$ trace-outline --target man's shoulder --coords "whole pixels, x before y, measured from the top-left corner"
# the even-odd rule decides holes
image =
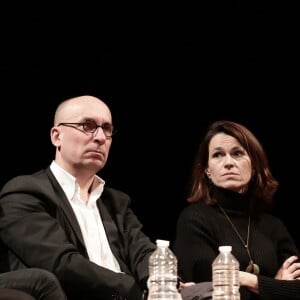
[[[130,196],[126,193],[118,189],[106,186],[104,189],[102,194],[100,198],[102,203],[108,208],[118,211],[126,211],[131,205],[131,201],[132,203]]]
[[[48,177],[45,170],[43,169],[31,174],[21,175],[16,176],[8,180],[3,186],[1,190],[1,194],[12,191],[25,190],[29,189],[38,188],[38,186],[44,186],[46,178],[48,181]]]
[[[130,203],[130,196],[126,193],[125,192],[115,188],[111,187],[105,186],[101,198],[105,199],[108,198],[111,200],[115,200],[114,199],[118,201],[122,200],[125,201],[129,201]]]

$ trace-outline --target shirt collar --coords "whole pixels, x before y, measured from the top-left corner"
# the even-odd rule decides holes
[[[51,162],[50,168],[58,182],[61,186],[67,197],[69,201],[73,198],[76,192],[80,188],[76,180],[76,178],[66,171],[61,167],[54,161]],[[101,178],[95,174],[95,178],[92,189],[91,196],[94,199],[98,199],[101,195],[103,191],[105,183],[105,181]]]

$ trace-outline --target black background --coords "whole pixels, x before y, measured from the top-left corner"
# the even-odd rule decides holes
[[[45,7],[41,8],[17,7],[2,13],[6,16],[1,23],[1,121],[1,185],[15,175],[30,173],[48,166],[54,156],[54,149],[50,142],[50,130],[56,105],[65,98],[86,94],[94,95],[104,100],[110,106],[118,133],[114,138],[109,160],[101,175],[109,185],[121,189],[132,196],[134,210],[144,225],[144,230],[152,239],[161,238],[173,240],[178,213],[186,204],[185,188],[197,147],[208,125],[216,119],[228,119],[243,123],[260,139],[268,155],[273,173],[280,182],[273,212],[283,220],[300,247],[300,239],[298,226],[299,138],[298,112],[299,88],[299,14],[296,7],[259,1],[240,4],[233,2],[214,3],[207,7],[192,6],[187,3],[163,7],[132,4],[120,5],[108,9],[97,7]]]

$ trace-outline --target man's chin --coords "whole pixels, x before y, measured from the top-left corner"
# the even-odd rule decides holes
[[[106,163],[101,160],[97,159],[92,159],[92,158],[88,160],[89,161],[84,164],[87,166],[89,166],[89,168],[95,170],[95,172],[97,172],[103,168],[105,164]]]

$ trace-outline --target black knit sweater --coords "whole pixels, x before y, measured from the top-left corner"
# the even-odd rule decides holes
[[[196,282],[211,281],[212,275],[212,262],[218,254],[218,247],[221,245],[231,245],[233,254],[238,260],[240,264],[240,270],[245,270],[249,263],[249,257],[243,244],[231,225],[228,221],[219,207],[220,206],[224,209],[237,229],[243,240],[247,241],[247,232],[249,216],[249,199],[243,195],[215,187],[214,198],[218,201],[218,205],[207,205],[201,202],[187,206],[180,214],[177,225],[176,238],[173,249],[178,259],[179,273],[181,277],[184,281],[192,281]],[[249,249],[253,260],[260,268],[260,273],[258,277],[259,287],[259,295],[251,293],[245,288],[241,287],[241,300],[256,299],[278,299],[282,300],[295,299],[300,299],[300,280],[277,280],[273,278],[285,259],[292,255],[298,255],[299,253],[293,240],[283,223],[277,218],[267,213],[251,216],[249,243]]]

